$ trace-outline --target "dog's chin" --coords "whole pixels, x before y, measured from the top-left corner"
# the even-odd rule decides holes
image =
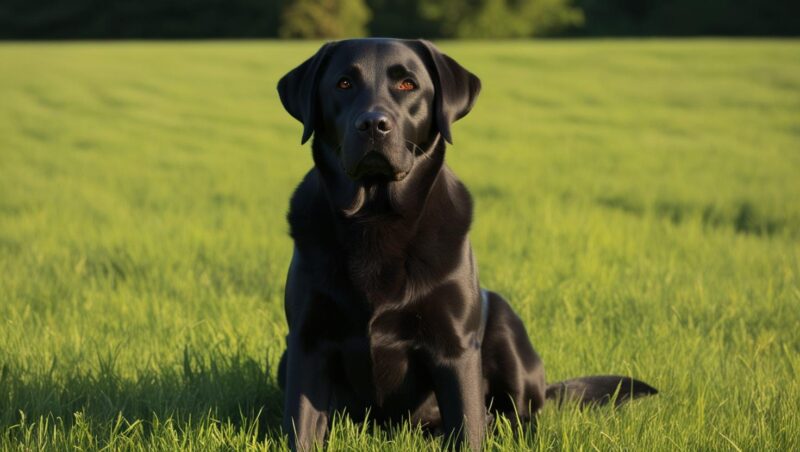
[[[404,171],[397,171],[392,174],[386,173],[381,173],[365,174],[352,179],[358,183],[365,186],[370,186],[402,181],[406,177],[408,173]]]
[[[370,151],[354,165],[344,165],[349,178],[360,185],[369,186],[401,181],[407,177],[409,170],[405,169],[397,168],[382,154],[377,151]]]
[[[408,175],[408,171],[397,171],[393,173],[370,173],[358,175],[359,176],[350,175],[350,179],[360,185],[368,187],[377,185],[388,184],[394,182],[399,182],[405,179]]]

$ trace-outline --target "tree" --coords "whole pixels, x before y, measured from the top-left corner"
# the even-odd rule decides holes
[[[465,38],[508,38],[550,35],[567,28],[582,25],[583,17],[581,10],[572,6],[569,0],[424,0],[420,6],[422,16],[441,22],[441,34],[446,37]]]
[[[363,0],[294,0],[288,2],[282,13],[279,33],[282,38],[303,38],[307,39],[322,38],[342,38],[363,36],[367,34],[367,25],[372,15]]]
[[[426,0],[367,0],[368,5],[372,12],[373,17],[369,24],[370,34],[374,36],[381,36],[403,38],[432,38],[440,36],[438,21],[429,20],[421,14],[420,4]]]

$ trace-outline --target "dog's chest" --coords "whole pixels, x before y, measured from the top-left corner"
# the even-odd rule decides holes
[[[357,333],[354,329],[345,335],[339,335],[326,338],[324,348],[329,350],[330,367],[333,379],[344,383],[343,394],[351,394],[352,399],[378,410],[373,413],[391,417],[396,413],[406,413],[420,403],[433,390],[424,364],[423,353],[419,340],[419,326],[414,314],[389,311],[375,317]],[[329,318],[341,318],[340,313],[329,313],[325,316]]]

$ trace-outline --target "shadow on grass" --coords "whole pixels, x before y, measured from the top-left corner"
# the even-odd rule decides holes
[[[116,370],[115,359],[111,354],[99,358],[99,368],[89,373],[69,369],[54,360],[48,372],[32,374],[5,364],[0,371],[0,428],[8,440],[23,434],[31,423],[48,423],[52,428],[56,426],[66,434],[78,424],[87,426],[100,445],[122,424],[141,424],[146,435],[167,421],[180,433],[212,422],[227,424],[236,429],[246,429],[248,434],[256,434],[259,439],[280,434],[282,395],[274,374],[278,364],[267,361],[260,362],[239,352],[228,356],[201,356],[185,348],[183,352],[183,362],[173,366],[155,367],[123,375]]]
[[[600,197],[595,200],[598,205],[639,217],[646,215],[649,211],[657,217],[667,219],[674,224],[678,224],[696,217],[704,226],[712,228],[729,228],[739,234],[750,234],[760,236],[770,236],[782,234],[797,234],[798,230],[793,230],[787,222],[771,216],[759,209],[752,203],[748,201],[742,201],[729,206],[707,205],[700,205],[670,201],[658,200],[651,206],[647,206],[641,201],[624,197]]]

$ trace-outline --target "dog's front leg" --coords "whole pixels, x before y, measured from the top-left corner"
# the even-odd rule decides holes
[[[454,359],[450,358],[435,359],[432,371],[437,399],[442,419],[442,425],[445,433],[452,441],[452,446],[459,450],[467,440],[472,450],[480,450],[483,438],[485,425],[485,410],[482,389],[482,374],[480,349],[470,348]]]
[[[328,430],[331,386],[328,376],[324,372],[325,360],[321,350],[305,350],[298,337],[290,334],[288,342],[288,349],[285,398],[283,422],[284,431],[289,435],[289,448],[294,451],[312,451],[316,444],[322,445]]]

